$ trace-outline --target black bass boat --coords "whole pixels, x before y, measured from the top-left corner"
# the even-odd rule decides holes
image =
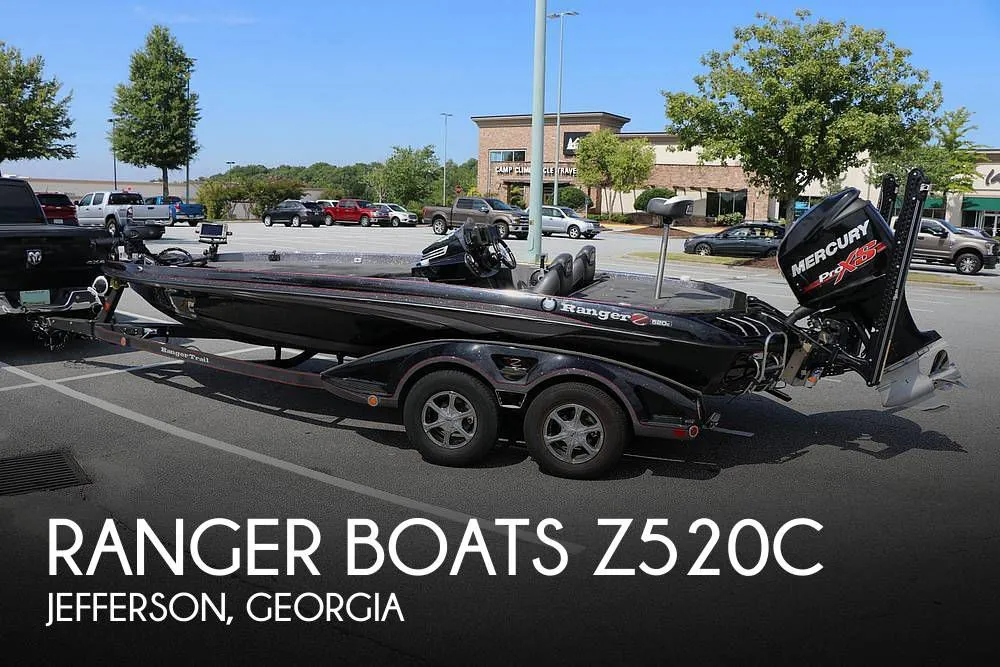
[[[744,292],[702,282],[662,277],[664,256],[657,277],[597,271],[594,246],[556,257],[545,266],[521,266],[494,227],[470,223],[413,257],[347,253],[254,255],[217,252],[229,233],[223,225],[202,224],[200,232],[212,249],[199,259],[178,248],[152,255],[139,240],[125,243],[128,261],[109,262],[95,290],[105,301],[100,318],[83,324],[52,318],[50,326],[235,372],[327,390],[343,398],[383,407],[401,407],[408,435],[428,461],[463,466],[482,458],[495,443],[502,415],[511,416],[543,470],[570,477],[595,477],[614,465],[631,435],[689,439],[718,424],[719,414],[706,414],[702,396],[766,392],[788,401],[785,386],[814,386],[821,377],[855,371],[880,391],[885,408],[942,405],[936,391],[956,384],[960,376],[937,333],[918,331],[905,304],[904,282],[927,189],[921,172],[912,172],[895,235],[881,212],[852,189],[828,197],[797,220],[785,236],[777,260],[801,306],[790,315]],[[217,337],[273,346],[278,354],[269,365],[204,354],[171,342],[182,337]],[[126,286],[180,324],[115,323],[114,310]],[[664,251],[670,223],[690,210],[690,199],[652,200],[649,210],[664,217]],[[318,374],[290,368],[320,352],[350,359]],[[882,202],[895,201],[894,180],[883,183]],[[282,359],[281,348],[301,350],[292,359]]]

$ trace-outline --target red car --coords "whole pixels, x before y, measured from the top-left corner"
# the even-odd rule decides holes
[[[49,192],[39,192],[35,194],[40,203],[47,220],[51,224],[59,224],[71,226],[78,226],[78,221],[76,207],[69,197],[65,193]]]
[[[328,226],[334,222],[340,222],[358,223],[363,227],[367,227],[373,224],[386,225],[391,221],[388,209],[381,207],[376,207],[366,200],[349,198],[339,200],[337,206],[324,208]]]

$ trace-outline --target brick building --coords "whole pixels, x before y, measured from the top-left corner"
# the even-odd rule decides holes
[[[630,118],[605,112],[561,113],[561,136],[559,159],[559,186],[570,184],[586,189],[576,178],[575,145],[580,136],[602,129],[610,129],[623,139],[644,138],[655,150],[655,164],[648,185],[669,187],[681,194],[695,198],[694,216],[713,217],[725,213],[740,212],[748,219],[765,219],[779,214],[780,204],[763,191],[750,185],[738,162],[699,162],[697,150],[679,150],[676,136],[663,132],[626,132],[622,130]],[[509,200],[513,188],[520,188],[526,202],[530,196],[531,140],[531,115],[494,115],[471,117],[478,127],[479,189]],[[555,153],[557,145],[554,113],[545,115],[544,179],[545,194],[551,194],[555,172]],[[857,187],[867,195],[872,191],[865,182],[862,170],[850,170],[843,184]],[[615,211],[633,212],[634,192],[625,192],[616,200]],[[822,193],[822,187],[817,185],[806,190],[799,205],[803,209]],[[600,209],[600,193],[592,189],[588,194]]]

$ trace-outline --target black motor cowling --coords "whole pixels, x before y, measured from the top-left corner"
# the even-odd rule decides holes
[[[858,189],[848,188],[823,200],[792,224],[779,247],[777,262],[800,305],[819,309],[865,300],[871,297],[873,290],[880,290],[879,279],[885,274],[889,261],[889,250],[893,243],[893,231],[871,203],[861,198]]]

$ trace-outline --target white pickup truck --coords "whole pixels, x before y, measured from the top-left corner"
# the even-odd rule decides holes
[[[86,194],[76,203],[77,215],[80,226],[103,227],[115,236],[129,227],[147,227],[146,233],[142,237],[153,239],[162,237],[165,229],[171,222],[170,204],[155,205],[146,203],[142,195],[134,192],[108,191],[100,191]]]

